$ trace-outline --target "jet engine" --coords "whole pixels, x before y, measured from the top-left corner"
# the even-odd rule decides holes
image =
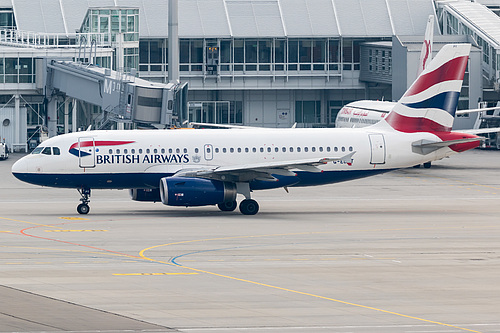
[[[197,178],[179,177],[163,177],[160,182],[160,194],[162,203],[166,205],[175,206],[197,206],[214,205],[228,202],[232,202],[236,200],[237,193],[236,184],[230,182],[226,182],[215,180]]]
[[[157,187],[156,189],[130,189],[129,192],[132,200],[136,201],[147,202],[157,202],[161,201],[160,191]]]

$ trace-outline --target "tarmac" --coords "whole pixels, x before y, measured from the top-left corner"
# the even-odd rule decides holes
[[[76,214],[79,195],[76,190],[38,187],[20,182],[11,175],[10,167],[22,154],[12,154],[8,160],[0,161],[0,332],[193,332],[256,332],[357,333],[380,332],[500,332],[500,151],[473,150],[434,163],[431,169],[405,169],[354,181],[310,188],[290,188],[288,195],[283,189],[255,192],[252,197],[260,203],[260,212],[254,216],[244,216],[237,212],[221,212],[215,207],[181,208],[131,201],[127,191],[92,191],[89,215]]]

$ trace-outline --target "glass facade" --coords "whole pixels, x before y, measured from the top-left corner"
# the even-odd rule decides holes
[[[35,83],[35,62],[33,58],[5,57],[0,57],[0,83]]]
[[[96,33],[103,34],[104,41],[114,43],[115,47],[119,45],[123,47],[123,68],[124,72],[130,72],[131,68],[139,69],[139,8],[109,8],[89,9],[82,25],[81,30],[82,33]],[[113,63],[113,68],[116,69],[117,64],[121,63],[120,59],[116,59]],[[123,45],[118,38],[119,34],[123,36]]]
[[[16,27],[15,17],[12,9],[10,8],[0,8],[0,28],[7,29],[15,29]]]
[[[236,39],[180,39],[180,70],[183,75],[197,75],[201,74],[227,76],[248,75],[274,76],[279,75],[309,75],[339,76],[342,70],[360,70],[360,40],[342,40],[338,38],[280,38]],[[157,40],[140,40],[139,66],[140,72],[167,72],[168,47],[166,38]]]

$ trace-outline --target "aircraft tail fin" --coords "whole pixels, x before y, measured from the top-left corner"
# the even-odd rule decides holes
[[[449,44],[444,46],[427,67],[417,78],[385,119],[385,122],[398,131],[410,133],[415,132],[450,132],[453,125],[454,117],[471,47],[471,44]]]
[[[434,15],[429,15],[426,28],[424,40],[421,51],[419,61],[419,66],[417,76],[421,74],[422,71],[427,67],[430,62],[432,58],[432,46],[433,42],[434,22]]]

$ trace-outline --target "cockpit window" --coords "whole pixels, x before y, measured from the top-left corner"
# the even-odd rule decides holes
[[[38,147],[34,149],[31,154],[40,154],[41,152],[44,148],[45,147]]]
[[[52,148],[53,150],[53,155],[60,155],[60,148],[58,147],[54,147]]]
[[[51,147],[45,147],[42,152],[42,154],[49,155],[51,155],[52,154],[51,149]]]

